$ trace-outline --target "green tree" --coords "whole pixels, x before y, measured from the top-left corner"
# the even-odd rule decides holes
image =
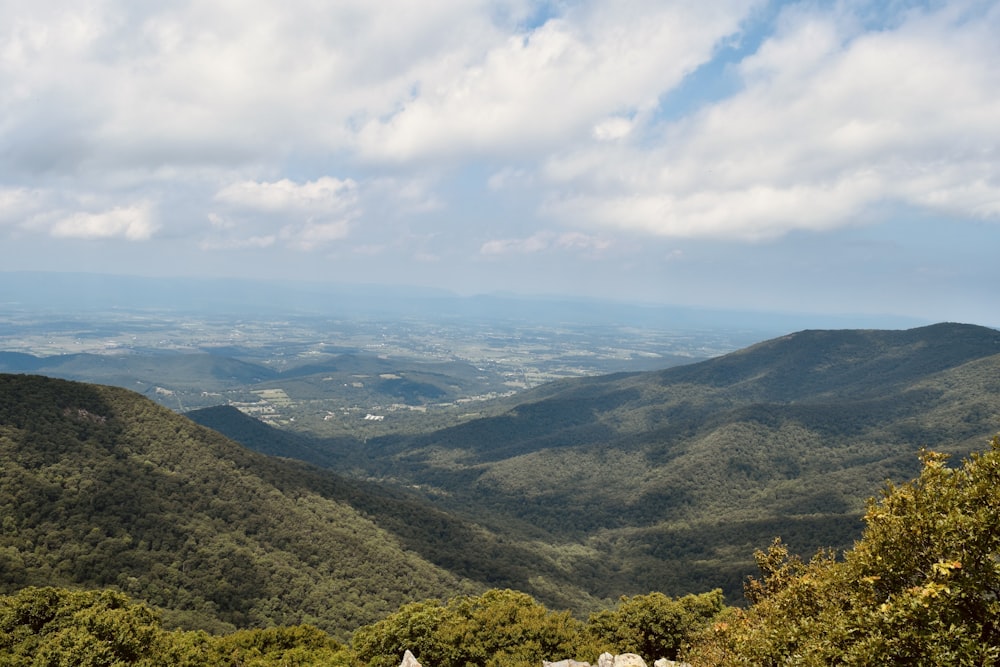
[[[146,605],[134,603],[125,595],[112,591],[94,591],[76,592],[48,587],[23,589],[17,595],[0,598],[0,655],[6,665],[85,665],[156,664],[147,661],[156,651],[161,630],[158,616]]]
[[[424,664],[441,667],[538,665],[542,659],[573,657],[581,650],[582,624],[567,612],[551,612],[527,594],[510,590],[492,589],[479,596],[458,596],[444,605],[436,601],[408,604],[382,621],[360,629],[354,634],[352,646],[359,660],[373,667],[393,667],[399,664],[405,650],[410,650]]]
[[[175,667],[295,667],[304,666],[345,667],[353,663],[348,649],[320,630],[309,625],[247,630],[216,637],[204,632],[166,631],[161,627],[159,615],[145,604],[134,602],[122,593],[108,590],[78,591],[46,587],[23,589],[14,595],[0,597],[0,665],[7,667],[92,667],[132,665],[138,667],[159,667],[166,664]]]
[[[445,653],[439,634],[440,629],[448,613],[441,601],[430,600],[406,604],[397,611],[377,623],[360,628],[353,634],[352,647],[363,663],[372,667],[396,667],[406,650],[411,650],[418,659],[436,665]]]
[[[479,596],[465,596],[453,599],[448,606],[449,615],[442,627],[440,634],[449,651],[450,665],[458,666],[467,664],[512,667],[519,665],[537,666],[543,659],[551,660],[577,656],[580,649],[582,625],[568,611],[552,612],[524,592],[492,589]],[[443,664],[432,660],[433,665]]]
[[[349,651],[321,630],[311,626],[288,626],[240,631],[217,639],[215,643],[219,652],[229,658],[231,664],[241,667],[266,667],[270,666],[291,667],[346,667],[351,664]]]
[[[603,649],[616,653],[635,653],[642,656],[648,663],[660,658],[675,660],[683,647],[714,618],[723,610],[723,595],[721,590],[717,589],[710,592],[673,599],[659,592],[631,597],[623,596],[616,609],[603,611],[590,616],[587,626],[587,632]]]
[[[714,625],[691,654],[699,664],[730,665],[922,664],[933,665],[994,665],[1000,660],[1000,436],[993,438],[989,451],[969,457],[959,469],[948,468],[945,455],[923,452],[921,476],[906,485],[887,487],[881,499],[869,501],[863,538],[839,560],[822,553],[806,564],[790,555],[780,542],[756,556],[764,578],[748,583],[747,594],[754,606]]]

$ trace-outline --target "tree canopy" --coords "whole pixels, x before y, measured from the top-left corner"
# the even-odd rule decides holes
[[[131,665],[138,667],[160,667],[164,665],[184,665],[188,667],[245,667],[326,665],[345,667],[350,664],[348,649],[320,630],[306,625],[238,631],[229,635],[215,636],[202,631],[168,631],[162,628],[159,613],[144,603],[133,601],[125,594],[111,590],[75,591],[52,587],[28,587],[11,596],[0,596],[0,664],[11,667],[65,666],[76,665],[91,667]]]
[[[716,665],[862,665],[883,664],[992,665],[1000,661],[1000,436],[996,436],[987,452],[970,456],[959,468],[948,468],[945,455],[926,451],[922,453],[923,470],[917,479],[900,486],[888,485],[880,499],[869,501],[863,538],[839,560],[831,553],[820,552],[808,563],[791,556],[780,540],[756,557],[763,576],[747,583],[747,597],[754,603],[747,611],[733,611],[725,622],[718,622],[692,654],[699,664]]]

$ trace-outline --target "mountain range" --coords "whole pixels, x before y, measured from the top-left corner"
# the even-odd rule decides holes
[[[372,494],[363,485],[304,464],[261,455],[125,389],[27,375],[0,375],[0,505],[3,521],[0,537],[0,568],[4,592],[31,585],[115,587],[167,610],[170,624],[219,630],[239,627],[310,623],[343,638],[349,630],[384,616],[405,601],[479,590],[484,588],[419,558],[365,509],[400,520],[423,509],[399,493]]]
[[[269,452],[296,456],[364,478],[417,490],[438,507],[513,540],[540,545],[575,585],[597,599],[660,590],[677,595],[722,586],[731,600],[739,598],[744,577],[753,570],[752,553],[778,536],[806,555],[821,547],[848,548],[859,534],[866,499],[876,495],[887,481],[906,481],[919,471],[918,452],[923,446],[963,456],[979,449],[1000,429],[1000,332],[982,326],[947,323],[907,330],[817,330],[794,333],[710,360],[653,372],[621,374],[553,382],[493,404],[491,416],[428,432],[351,442],[298,439],[295,448]],[[250,439],[232,428],[240,418],[219,419],[219,409],[190,416],[258,447],[269,438]],[[552,587],[542,574],[520,586],[543,599]]]
[[[226,405],[178,415],[129,390],[26,375],[0,375],[0,476],[2,591],[43,583],[85,587],[114,586],[169,611],[168,619],[177,626],[218,628],[308,622],[341,637],[407,601],[506,586],[523,590],[552,606],[585,613],[619,597],[658,590],[673,596],[723,587],[730,602],[738,602],[744,577],[753,571],[753,553],[780,535],[791,548],[807,555],[819,547],[847,548],[859,535],[864,504],[888,480],[908,480],[918,469],[917,453],[923,445],[960,456],[981,448],[1000,425],[1000,331],[971,325],[943,324],[902,331],[801,331],[708,361],[664,370],[558,381],[494,402],[484,416],[442,429],[365,439],[327,439],[271,428]]]
[[[114,385],[131,389],[169,407],[182,411],[227,400],[231,402],[259,400],[259,393],[277,387],[304,402],[318,396],[329,400],[335,394],[357,402],[420,404],[429,401],[444,401],[475,394],[508,390],[500,376],[462,361],[389,360],[378,356],[347,351],[330,358],[304,363],[278,370],[258,361],[245,360],[216,349],[212,352],[130,353],[99,354],[81,353],[40,356],[19,352],[0,352],[0,372],[38,374],[66,379]],[[365,383],[357,382],[360,377],[367,378]]]

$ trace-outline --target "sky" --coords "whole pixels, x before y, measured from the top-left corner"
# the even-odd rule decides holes
[[[0,269],[153,276],[222,277],[438,287],[462,294],[499,293],[587,296],[637,302],[785,312],[888,314],[1000,326],[1000,2],[655,0],[651,1],[411,0],[261,1],[0,0]]]

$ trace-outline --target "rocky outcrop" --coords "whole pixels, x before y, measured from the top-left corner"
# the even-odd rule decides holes
[[[637,654],[629,653],[614,655],[610,653],[603,653],[599,658],[596,667],[647,667],[645,661]],[[542,667],[591,667],[590,663],[569,659],[565,659],[553,662],[542,661]],[[659,659],[654,662],[654,667],[691,667],[690,663],[672,661],[667,659]],[[422,667],[410,651],[406,650],[400,667]]]
[[[406,650],[402,661],[399,667],[422,667],[420,663],[411,652],[410,650]]]

